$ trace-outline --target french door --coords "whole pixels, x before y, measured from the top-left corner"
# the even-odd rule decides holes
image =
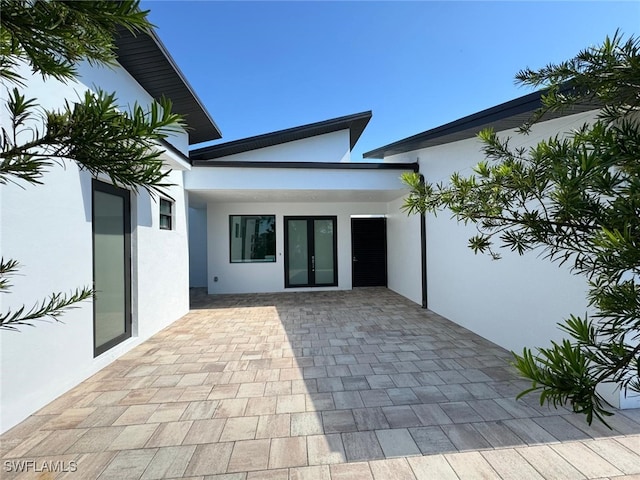
[[[300,287],[337,286],[337,253],[336,216],[299,217],[284,217],[285,239],[285,288]]]
[[[95,294],[94,303],[94,355],[97,356],[131,336],[131,294],[130,237],[131,231],[129,191],[94,180],[93,185],[93,206],[92,210],[93,232],[93,273]]]

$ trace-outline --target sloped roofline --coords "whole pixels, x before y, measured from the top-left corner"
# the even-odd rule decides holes
[[[187,80],[157,35],[154,31],[132,33],[125,28],[119,27],[115,36],[117,60],[154,99],[158,99],[164,96],[170,99],[173,105],[173,112],[184,116],[188,127],[187,131],[190,145],[218,139],[222,137],[220,130]]]
[[[372,111],[368,111],[350,115],[269,133],[197,149],[190,151],[190,157],[192,161],[210,160],[240,153],[277,145],[320,135],[348,129],[350,134],[350,149],[356,144],[372,116]]]
[[[467,139],[475,137],[484,128],[492,128],[496,131],[501,131],[513,129],[520,127],[530,119],[533,112],[542,106],[542,95],[547,91],[541,90],[478,112],[451,122],[364,153],[363,158],[383,159],[390,156]],[[559,112],[547,112],[542,119],[544,121],[593,110],[601,107],[594,103],[578,104]]]

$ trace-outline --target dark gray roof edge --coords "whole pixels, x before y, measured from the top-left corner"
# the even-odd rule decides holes
[[[183,83],[185,87],[198,105],[202,109],[202,113],[208,118],[218,135],[218,138],[222,138],[222,134],[218,126],[193,88],[175,61],[172,56],[155,31],[156,30],[150,30],[150,36],[163,54]]]
[[[532,113],[542,106],[541,99],[546,90],[541,90],[517,98],[461,118],[456,120],[364,153],[363,158],[381,158],[424,148],[427,141],[435,141],[439,138],[449,135],[470,130],[463,138],[472,138],[483,128],[494,126],[496,131],[500,131],[515,128],[523,124],[522,120],[511,124],[506,120],[523,114]],[[550,113],[544,118],[547,120],[599,108],[595,103],[576,105],[563,111]],[[433,144],[449,143],[445,141]]]
[[[372,116],[372,111],[367,111],[291,128],[237,140],[192,150],[190,154],[191,161],[204,160],[209,160],[290,142],[341,130],[350,129],[350,149],[356,144]]]
[[[172,101],[174,112],[187,116],[189,143],[193,144],[218,139],[222,137],[221,131],[159,37],[154,30],[134,33],[123,27],[118,27],[114,40],[117,48],[116,56],[119,63],[152,97],[157,99],[164,95]],[[145,55],[141,55],[140,51],[153,52],[155,64]],[[165,90],[167,81],[171,85],[172,93]],[[169,78],[165,77],[168,70],[174,73]]]
[[[263,168],[267,169],[272,168],[309,169],[357,170],[410,170],[418,173],[419,167],[418,162],[408,163],[359,162],[278,162],[244,161],[204,160],[196,160],[192,162],[192,167],[252,168]]]
[[[179,158],[187,163],[190,163],[190,159],[186,155],[173,145],[170,143],[165,139],[159,139],[158,142],[164,149],[168,150],[179,157]]]

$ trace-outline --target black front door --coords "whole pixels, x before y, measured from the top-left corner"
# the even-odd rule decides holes
[[[387,286],[386,241],[386,218],[352,218],[352,235],[353,287],[376,286]]]
[[[336,217],[285,217],[285,288],[296,287],[337,286],[337,270]]]

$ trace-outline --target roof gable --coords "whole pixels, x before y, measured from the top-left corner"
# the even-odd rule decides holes
[[[355,114],[269,133],[197,149],[190,152],[191,161],[200,160],[209,160],[291,142],[342,130],[349,130],[350,148],[352,148],[358,140],[372,116],[372,111],[369,111]]]

